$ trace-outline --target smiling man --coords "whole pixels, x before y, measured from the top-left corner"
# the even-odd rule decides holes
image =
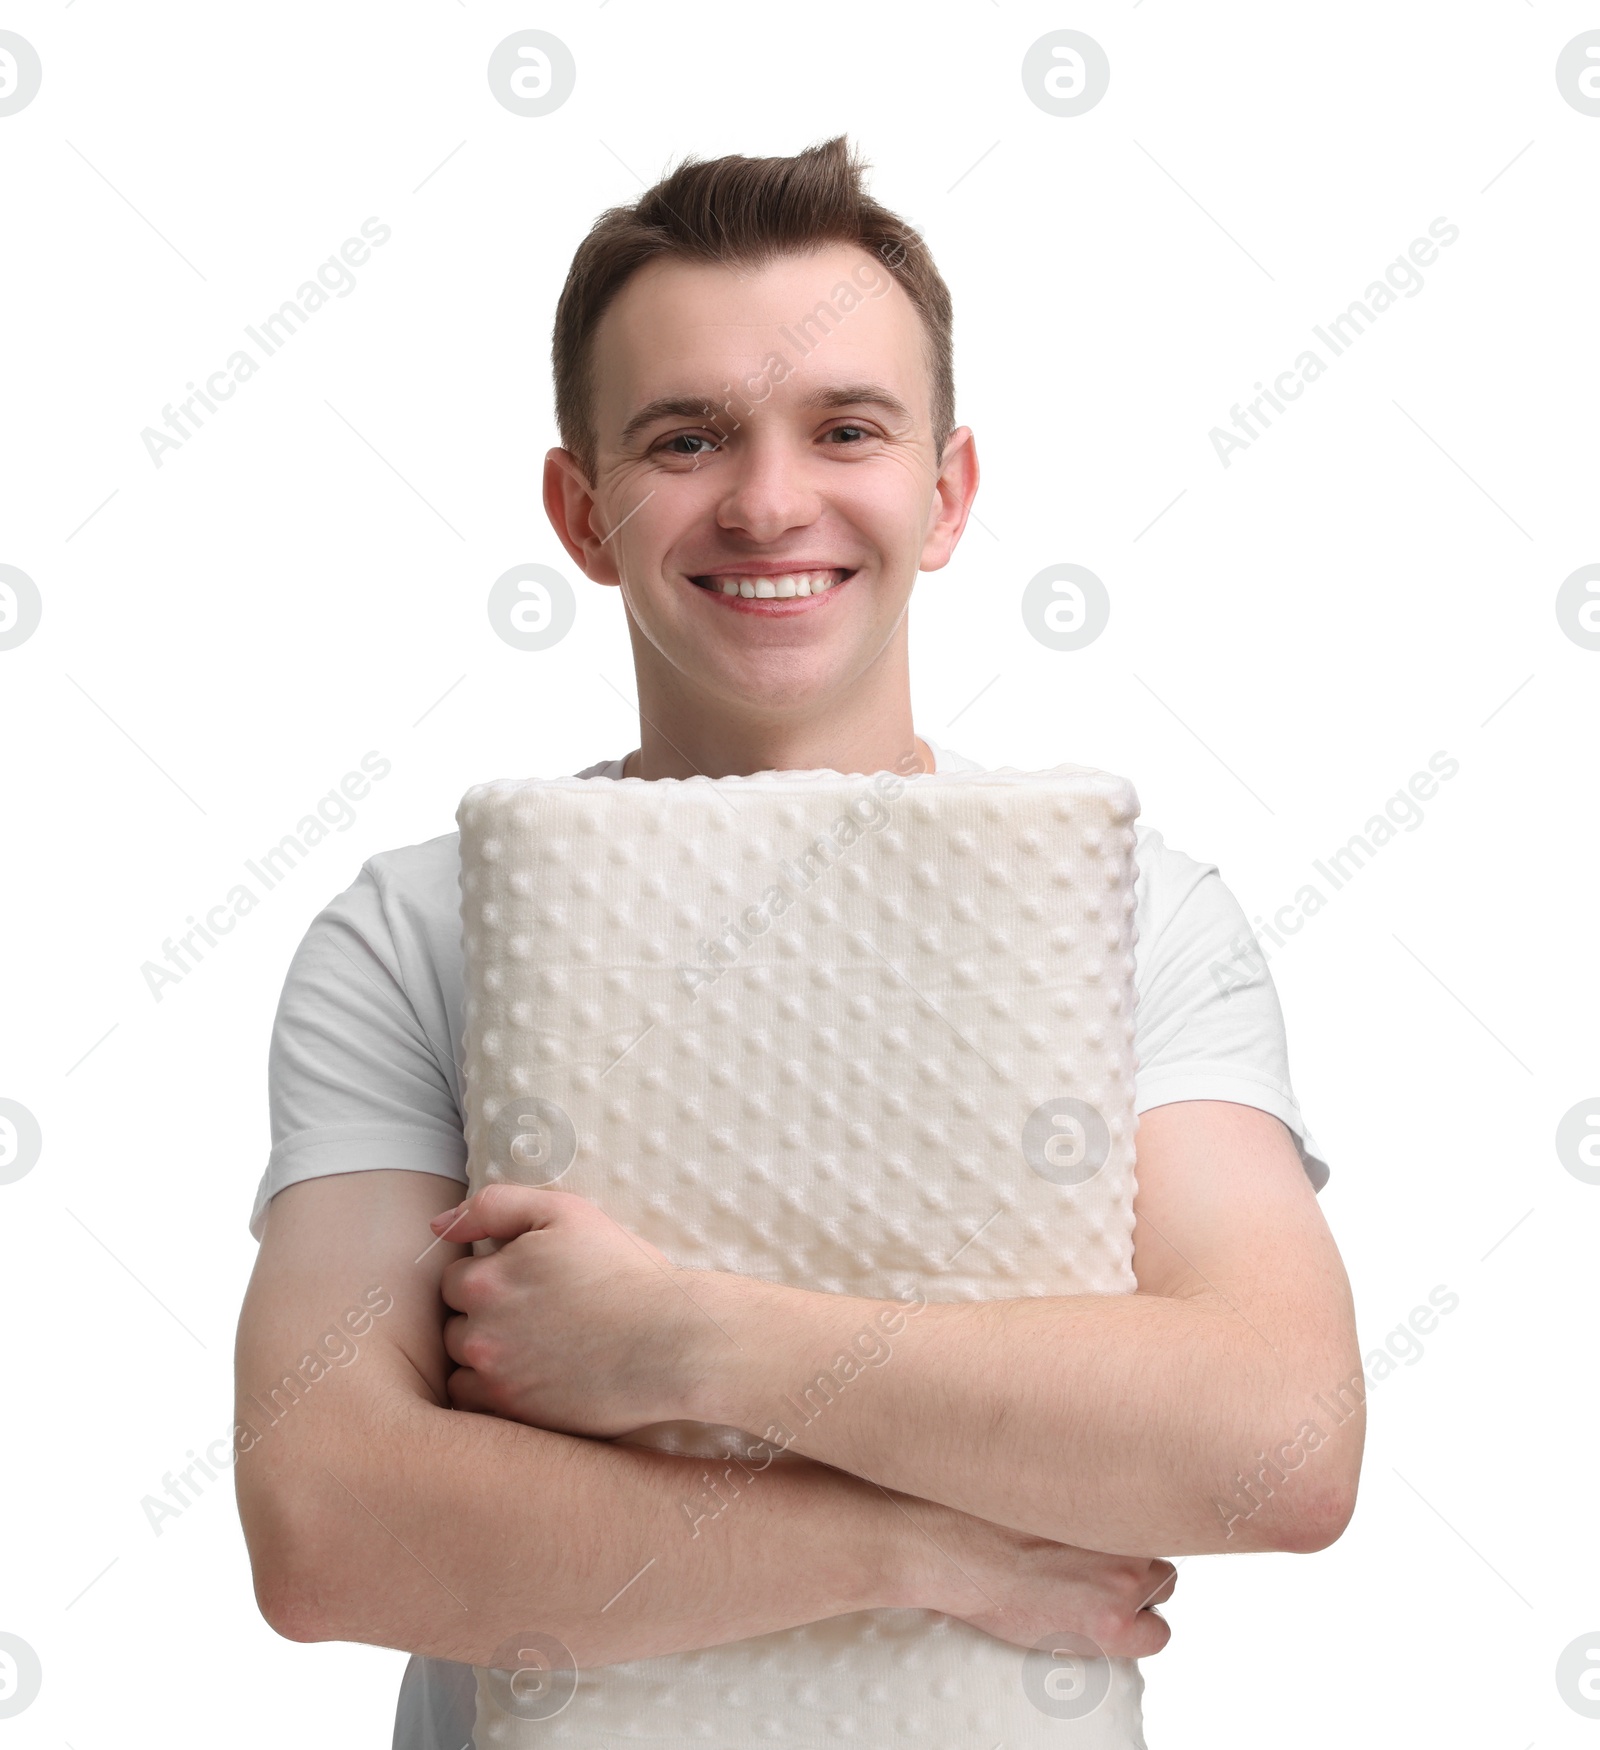
[[[702,171],[669,182],[631,215],[607,215],[584,246],[557,311],[557,412],[567,444],[547,461],[545,505],[561,541],[590,578],[622,590],[640,690],[641,747],[622,767],[626,776],[685,777],[804,765],[866,771],[916,757],[909,769],[933,770],[932,753],[911,734],[906,609],[918,571],[942,568],[955,548],[978,485],[972,433],[952,430],[949,296],[926,253],[889,216],[860,242],[826,235],[846,220],[855,239],[867,214],[819,214],[806,196],[842,169],[840,150],[794,159],[772,181],[789,192],[775,225],[753,200],[743,215],[715,210],[725,197]],[[638,262],[641,239],[666,225],[680,237],[719,236],[722,254],[687,257],[677,246]]]
[[[262,1242],[238,1336],[239,1409],[287,1384],[329,1313],[378,1288],[394,1302],[361,1354],[271,1426],[241,1437],[238,1492],[262,1612],[287,1637],[362,1641],[412,1651],[394,1743],[405,1750],[458,1750],[472,1732],[469,1665],[494,1665],[534,1621],[572,1653],[580,1670],[709,1648],[873,1608],[940,1612],[1024,1649],[1048,1635],[1085,1635],[1113,1659],[1159,1651],[1174,1554],[1325,1547],[1352,1513],[1362,1442],[1361,1374],[1346,1278],[1314,1194],[1327,1174],[1292,1093],[1281,1014],[1264,963],[1211,977],[1247,924],[1217,873],[1140,826],[1137,840],[1135,1293],[926,1305],[896,1331],[896,1365],[815,1426],[707,1536],[685,1535],[683,1503],[703,1494],[704,1461],[605,1438],[675,1416],[741,1426],[884,1307],[712,1271],[698,1285],[741,1356],[713,1366],[651,1249],[574,1194],[497,1185],[462,1204],[462,959],[457,834],[374,857],[313,922],[291,965],[273,1030],[269,1080],[273,1143],[251,1226]],[[915,733],[909,696],[908,609],[917,575],[949,562],[978,489],[973,433],[954,425],[950,297],[917,233],[868,197],[842,139],[791,158],[687,163],[631,207],[606,213],[580,247],[557,311],[554,352],[560,445],[546,460],[545,509],[586,577],[620,592],[637,670],[640,746],[577,774],[596,781],[826,768],[851,773],[979,770]],[[1136,1693],[1116,1720],[1038,1723],[1082,1745],[1140,1745]],[[934,1680],[905,1670],[887,1698],[913,1718]],[[601,1576],[635,1575],[617,1598]]]

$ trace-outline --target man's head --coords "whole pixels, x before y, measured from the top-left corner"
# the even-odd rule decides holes
[[[622,587],[640,676],[642,703],[779,735],[841,708],[883,712],[905,687],[905,609],[916,573],[948,562],[977,486],[970,432],[953,428],[950,295],[916,232],[863,193],[860,168],[841,138],[791,158],[687,162],[631,207],[605,213],[578,250],[558,307],[555,334],[556,407],[564,444],[547,459],[545,504],[565,546],[592,579]]]

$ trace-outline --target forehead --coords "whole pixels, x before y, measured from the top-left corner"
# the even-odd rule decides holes
[[[880,381],[926,419],[930,387],[923,326],[915,307],[887,267],[865,249],[840,244],[802,255],[784,255],[758,267],[657,258],[629,280],[597,325],[594,344],[595,411],[602,442],[615,435],[635,409],[658,397],[702,393],[719,408],[731,390],[745,393],[748,379],[784,375],[785,381],[772,392],[774,401],[832,382]],[[785,373],[772,372],[773,355],[784,361]]]

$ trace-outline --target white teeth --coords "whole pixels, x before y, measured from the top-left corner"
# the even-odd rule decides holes
[[[840,580],[834,571],[828,570],[759,577],[734,578],[725,576],[712,582],[711,588],[727,595],[738,595],[748,599],[782,599],[818,595],[835,586]]]

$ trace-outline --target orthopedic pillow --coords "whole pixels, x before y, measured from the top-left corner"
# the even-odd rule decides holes
[[[1133,1291],[1135,794],[1126,780],[1078,766],[1047,771],[860,775],[791,770],[719,779],[497,781],[470,788],[458,809],[466,982],[464,1083],[470,1183],[555,1184],[590,1198],[680,1266],[729,1270],[803,1288],[908,1302],[1051,1295]],[[542,1718],[573,1686],[557,1672],[550,1701],[519,1702],[504,1673],[479,1670],[477,1746],[827,1744],[1020,1750],[1030,1745],[1140,1746],[1138,1665],[1118,1658],[1062,1684],[1064,1667],[934,1611],[881,1609],[850,1614],[709,1649],[582,1670],[567,1705]],[[753,1435],[684,1422],[647,1427],[626,1439],[718,1461],[686,1483],[683,1537],[717,1538],[773,1453]],[[896,1338],[882,1336],[883,1355],[785,1386],[773,1414],[794,1433],[836,1393],[868,1393]],[[1107,1680],[1110,1692],[1079,1719],[1070,1698]],[[597,1603],[631,1579],[596,1572]]]

